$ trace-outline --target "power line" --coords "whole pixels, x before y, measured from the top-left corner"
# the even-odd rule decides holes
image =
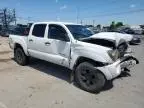
[[[131,8],[127,6],[129,5],[124,5],[126,4],[119,6],[118,6],[111,8],[107,8],[106,10],[98,11],[98,13],[102,13],[108,11],[107,9],[116,10],[124,8],[128,9],[129,9]],[[89,12],[91,10],[85,9],[87,10],[81,11],[81,13],[85,12]],[[128,8],[126,8],[126,7],[127,7]]]
[[[120,0],[122,1],[117,0],[114,0],[106,2],[102,3],[98,3],[94,5],[96,6],[94,6],[83,8],[79,8],[78,13],[76,9],[76,11],[78,18],[77,16],[77,21],[78,23],[78,19],[82,19],[80,17],[80,14],[84,12],[88,12],[90,8],[91,9],[95,7],[97,6],[95,5],[104,5],[108,3],[111,4],[117,3],[123,1],[121,2],[125,2],[125,0]],[[114,10],[120,9],[126,5],[124,3],[124,5],[119,7],[114,8],[110,8]],[[104,11],[100,11],[100,13],[102,12],[106,12]],[[126,0],[129,1],[133,1],[131,0]],[[82,11],[81,12],[81,10],[82,10]]]
[[[144,9],[139,9],[135,10],[127,11],[122,12],[112,13],[103,14],[90,17],[86,17],[82,19],[85,19],[97,17],[104,17],[117,15],[128,14],[130,14],[140,12],[144,12]]]
[[[91,9],[96,7],[97,4],[98,5],[103,5],[110,3],[111,4],[116,3],[121,1],[117,0],[111,0],[113,1],[108,1],[108,3],[107,2],[103,3],[99,3],[95,4],[95,6],[94,6],[83,8],[83,10],[88,11],[88,9],[90,9],[91,7]],[[127,1],[132,1],[130,0],[129,0]]]
[[[76,11],[77,17],[76,19],[78,20],[76,20],[78,24],[79,16],[79,8],[77,8],[77,13]]]

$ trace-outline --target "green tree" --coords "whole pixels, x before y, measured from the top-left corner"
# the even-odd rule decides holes
[[[115,23],[115,21],[114,21],[113,20],[110,26],[110,30],[113,31],[114,31],[118,28],[124,25],[122,24],[124,23],[120,22]]]
[[[123,23],[121,22],[117,22],[115,25],[116,28],[123,26]]]

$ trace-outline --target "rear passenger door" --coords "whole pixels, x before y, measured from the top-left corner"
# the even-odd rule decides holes
[[[45,32],[47,24],[35,24],[33,28],[32,32],[30,36],[28,36],[28,51],[30,55],[30,56],[35,57],[40,59],[44,59],[43,56],[43,55],[45,51],[45,37],[44,39],[45,35]]]

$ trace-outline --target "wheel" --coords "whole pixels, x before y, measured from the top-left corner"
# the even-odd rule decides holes
[[[26,56],[22,48],[16,48],[14,52],[14,58],[18,64],[22,65],[23,66],[27,64],[29,59],[28,56]]]
[[[100,90],[104,87],[106,80],[104,75],[98,70],[94,68],[94,64],[93,66],[92,64],[87,62],[82,62],[84,63],[79,64],[76,69],[75,72],[75,80],[77,84],[78,84],[80,88],[86,91],[94,93],[96,92],[100,92]]]

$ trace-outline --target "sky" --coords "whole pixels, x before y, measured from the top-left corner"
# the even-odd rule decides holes
[[[81,22],[84,24],[98,24],[107,25],[111,23],[113,21],[121,21],[125,23],[126,24],[133,25],[144,24],[144,0],[0,0],[0,8],[7,8],[11,9],[15,8],[16,9],[16,13],[17,19],[19,23],[25,23],[33,21],[58,21],[73,22],[77,22],[77,20],[79,24]],[[140,12],[138,11],[141,10]]]

